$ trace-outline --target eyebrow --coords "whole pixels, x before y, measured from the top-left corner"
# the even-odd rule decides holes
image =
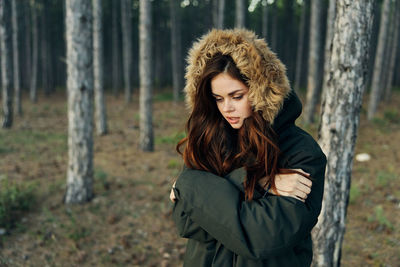
[[[228,94],[229,96],[233,96],[234,94],[243,90],[245,89],[239,89],[237,90],[236,90]],[[219,95],[212,93],[213,96],[219,96]]]

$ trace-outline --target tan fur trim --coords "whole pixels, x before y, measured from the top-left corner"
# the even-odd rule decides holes
[[[230,55],[238,68],[242,74],[249,78],[248,84],[249,88],[249,99],[255,111],[261,110],[265,120],[272,123],[282,106],[285,98],[289,94],[290,88],[289,82],[286,73],[286,68],[276,56],[268,47],[266,43],[263,39],[259,39],[253,32],[243,29],[223,30],[217,30],[215,28],[195,42],[189,52],[185,76],[186,80],[186,84],[184,90],[186,94],[186,103],[189,109],[192,111],[200,79],[207,63],[215,54],[220,53],[226,55]]]

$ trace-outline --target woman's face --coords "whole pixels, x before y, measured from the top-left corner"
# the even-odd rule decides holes
[[[211,80],[211,86],[212,94],[215,99],[217,106],[219,110],[222,115],[234,129],[239,129],[242,127],[244,120],[252,114],[251,105],[248,99],[248,93],[249,89],[244,83],[239,80],[233,78],[228,74],[224,73],[220,73]]]

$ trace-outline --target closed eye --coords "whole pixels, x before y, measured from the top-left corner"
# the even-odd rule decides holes
[[[232,98],[238,100],[242,99],[243,95],[238,95],[240,96],[235,96]]]

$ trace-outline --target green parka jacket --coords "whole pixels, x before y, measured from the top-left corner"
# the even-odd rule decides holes
[[[209,172],[184,168],[177,180],[174,191],[177,198],[173,210],[173,218],[181,236],[189,239],[187,245],[184,261],[184,266],[193,267],[202,266],[206,267],[213,266],[221,267],[228,266],[242,267],[271,266],[310,266],[312,259],[312,251],[311,230],[316,223],[320,212],[323,193],[326,158],[313,138],[295,125],[295,121],[301,113],[301,104],[297,96],[290,90],[282,94],[281,102],[275,105],[275,114],[267,114],[266,119],[273,118],[272,125],[279,138],[278,145],[282,153],[279,159],[279,167],[283,168],[302,169],[311,175],[313,183],[311,192],[304,203],[291,197],[277,196],[269,194],[264,195],[263,189],[257,188],[252,201],[245,201],[243,182],[246,172],[244,167],[236,169],[224,177],[217,176]],[[236,36],[245,36],[246,45],[253,44],[256,39],[250,40],[247,32],[234,30],[228,34]],[[187,83],[185,89],[188,97],[188,83],[190,86],[190,64],[186,75]],[[204,38],[197,45],[197,51],[202,42],[209,45],[210,39]],[[281,64],[277,69],[282,71],[285,80],[284,68]],[[258,108],[264,112],[270,112],[262,105]],[[260,90],[255,87],[249,86],[251,95],[251,90]],[[238,60],[229,53],[238,65]],[[286,84],[281,80],[275,83]],[[258,100],[256,95],[252,103]],[[190,96],[187,100],[190,108]],[[276,86],[272,83],[268,84],[272,87]],[[223,34],[227,31],[218,31]],[[216,44],[215,39],[210,38]]]

